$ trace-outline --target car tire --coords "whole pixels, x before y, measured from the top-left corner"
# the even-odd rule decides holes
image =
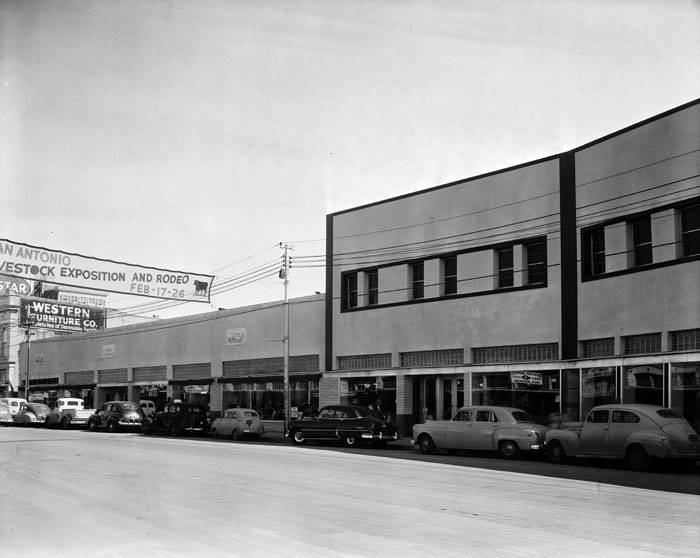
[[[302,445],[306,443],[306,440],[302,430],[296,430],[292,432],[291,437],[294,444],[298,445]]]
[[[152,425],[151,421],[144,421],[141,426],[141,430],[143,434],[148,435],[152,434]]]
[[[517,444],[513,441],[509,440],[504,440],[499,443],[498,448],[498,452],[500,456],[506,459],[514,459],[518,457],[519,453],[519,448]]]
[[[431,437],[427,434],[423,434],[417,439],[418,446],[420,450],[423,454],[427,454],[432,453],[435,449],[435,445]]]
[[[212,438],[216,439],[218,438],[218,434],[216,429],[213,429],[212,428],[211,433]]]
[[[48,416],[44,421],[44,426],[45,428],[49,428],[50,426],[50,422]]]
[[[69,427],[70,423],[68,419],[64,417],[61,422],[60,425],[62,429],[66,429]]]
[[[110,433],[115,433],[117,429],[116,425],[113,421],[109,421],[107,425],[107,431]]]
[[[343,438],[345,447],[357,447],[359,444],[359,438],[356,436],[352,435],[348,435]]]
[[[97,430],[97,426],[96,421],[89,421],[88,423],[88,427],[89,431],[94,432],[98,431]]]
[[[640,445],[634,444],[627,449],[625,456],[625,461],[628,468],[634,471],[646,471],[650,470],[652,463],[651,459],[644,448]]]
[[[563,464],[567,460],[567,456],[564,449],[562,445],[559,441],[554,440],[549,443],[547,447],[546,453],[549,460],[555,463],[559,464]]]
[[[231,438],[233,441],[237,441],[240,440],[240,432],[236,429],[234,428],[231,433]]]

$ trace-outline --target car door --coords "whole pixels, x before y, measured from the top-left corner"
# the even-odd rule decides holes
[[[317,418],[306,421],[302,421],[301,425],[305,436],[310,439],[313,438],[322,438],[335,437],[336,424],[335,419],[335,415],[336,409],[333,407],[328,407],[321,409]]]
[[[640,430],[641,424],[640,416],[630,410],[614,409],[612,413],[609,431],[608,432],[608,443],[607,454],[611,457],[621,458],[625,456],[626,442],[627,438],[634,432]]]
[[[477,409],[475,411],[472,429],[471,442],[471,449],[480,450],[491,450],[495,449],[493,442],[493,433],[500,426],[496,416],[492,410],[484,409]]]
[[[592,456],[605,456],[608,452],[608,441],[610,414],[610,409],[594,409],[588,415],[582,427],[579,435],[580,439],[580,453]]]
[[[473,410],[462,409],[456,413],[452,420],[446,423],[444,434],[444,447],[450,449],[470,449],[471,443]]]

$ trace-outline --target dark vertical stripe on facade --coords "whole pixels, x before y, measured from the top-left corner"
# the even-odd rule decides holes
[[[333,278],[334,273],[333,258],[333,215],[327,215],[326,232],[326,292],[325,315],[325,370],[329,371],[333,370]]]
[[[561,264],[561,359],[575,359],[578,355],[578,295],[577,290],[578,280],[577,257],[576,213],[575,155],[574,151],[560,155],[559,160],[560,195]]]

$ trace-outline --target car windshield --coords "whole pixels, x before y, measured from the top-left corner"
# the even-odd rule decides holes
[[[139,408],[136,404],[130,403],[125,403],[121,405],[123,410],[128,411],[134,411],[139,410]]]
[[[516,411],[512,412],[513,419],[517,422],[522,423],[532,423],[534,422],[532,418],[526,413],[522,411]]]
[[[251,417],[254,418],[258,416],[258,415],[256,412],[252,411],[247,411],[243,414],[247,417]]]
[[[663,418],[682,419],[683,417],[671,409],[664,408],[656,411],[659,416]]]

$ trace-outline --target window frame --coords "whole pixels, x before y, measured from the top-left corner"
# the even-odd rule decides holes
[[[525,250],[525,258],[527,273],[524,284],[528,285],[547,286],[548,281],[547,266],[547,244],[546,239],[540,239],[528,242],[523,245]],[[541,261],[532,261],[537,255],[532,248],[542,246],[542,253],[540,257]],[[533,281],[532,276],[541,276],[541,280]]]
[[[378,268],[374,268],[366,271],[367,287],[367,306],[374,306],[378,304],[379,285],[378,284]]]
[[[591,227],[582,231],[582,277],[589,278],[599,276],[605,274],[605,227],[601,225],[599,226]]]
[[[682,257],[696,256],[700,255],[700,203],[696,203],[679,208],[680,218],[680,244],[682,252]],[[694,225],[696,228],[689,228]]]
[[[652,240],[651,213],[630,221],[632,242],[632,254],[633,258],[632,267],[640,267],[653,263],[653,249]]]
[[[341,311],[347,311],[358,307],[358,274],[357,270],[352,272],[347,272],[342,274],[341,279]]]
[[[509,288],[514,286],[514,248],[512,244],[511,246],[502,247],[496,250],[496,267],[497,289]],[[509,253],[510,262],[504,259],[504,254],[506,257]]]
[[[417,300],[425,298],[425,261],[421,261],[411,264],[411,300]]]
[[[452,255],[441,258],[442,264],[443,285],[442,294],[444,296],[456,295],[458,291],[458,264],[457,255]]]

